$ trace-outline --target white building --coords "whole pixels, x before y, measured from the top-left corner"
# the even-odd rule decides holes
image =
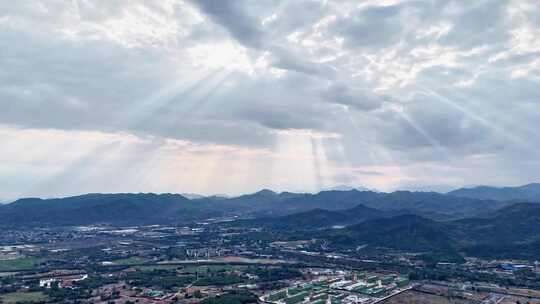
[[[49,278],[45,279],[40,279],[39,286],[42,287],[49,289],[53,286],[53,283],[57,282],[57,279],[53,278]]]

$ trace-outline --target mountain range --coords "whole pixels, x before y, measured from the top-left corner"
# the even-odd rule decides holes
[[[261,228],[271,231],[278,231],[280,235],[304,236],[317,239],[326,239],[332,247],[353,249],[364,245],[420,252],[437,252],[437,256],[456,261],[464,254],[473,256],[536,259],[540,256],[540,204],[536,204],[540,184],[530,184],[525,186],[500,188],[482,187],[455,190],[448,193],[399,191],[388,193],[356,190],[334,191],[323,191],[316,194],[287,192],[277,193],[267,189],[254,193],[231,198],[219,196],[201,197],[195,196],[190,199],[178,194],[127,193],[123,194],[89,194],[71,197],[51,199],[27,198],[0,206],[1,227],[65,226],[95,224],[128,225],[157,224],[184,224],[188,222],[233,215],[242,219],[226,224]]]
[[[498,210],[490,218],[471,218],[449,221],[435,221],[415,215],[406,215],[390,218],[381,218],[368,221],[339,230],[329,231],[329,235],[348,236],[347,240],[339,239],[340,244],[349,244],[353,245],[368,244],[406,250],[421,251],[427,250],[450,253],[463,252],[468,255],[489,258],[516,258],[536,260],[540,257],[540,210],[540,204],[528,203],[519,203]]]
[[[352,208],[341,210],[328,210],[319,208],[306,211],[283,216],[273,217],[261,217],[250,219],[239,220],[230,224],[237,226],[241,226],[253,228],[260,227],[270,229],[281,230],[293,232],[302,231],[309,231],[318,230],[336,227],[342,227],[360,223],[372,219],[393,217],[398,215],[410,213],[406,211],[384,211],[367,207],[362,205],[358,205]]]
[[[472,256],[491,258],[516,258],[536,260],[540,257],[540,204],[530,203],[518,203],[495,211],[490,216],[481,218],[470,218],[446,221],[437,221],[407,212],[379,212],[361,205],[349,210],[340,212],[317,210],[264,220],[260,219],[251,220],[250,224],[279,232],[279,235],[289,234],[294,240],[300,236],[310,239],[326,239],[331,247],[341,249],[353,249],[365,246],[390,248],[407,251],[436,253],[439,259],[443,257],[449,261],[463,261],[459,252]],[[349,225],[340,229],[327,229],[330,225],[339,222]],[[238,224],[245,225],[241,220]]]
[[[533,183],[516,187],[500,187],[480,186],[469,188],[462,188],[448,192],[447,194],[454,196],[464,197],[478,199],[485,199],[501,201],[517,201],[540,202],[540,183]]]
[[[255,193],[229,198],[215,196],[189,199],[179,194],[157,194],[147,193],[129,194],[90,194],[71,197],[51,199],[27,198],[18,200],[12,203],[0,206],[0,216],[6,219],[0,225],[76,225],[98,223],[105,223],[121,225],[126,224],[175,223],[186,221],[206,219],[212,217],[235,215],[246,217],[273,217],[319,209],[333,211],[350,209],[360,205],[381,211],[405,211],[420,214],[429,218],[440,219],[458,218],[481,215],[507,205],[506,202],[458,197],[432,192],[418,192],[400,191],[389,193],[353,190],[345,191],[323,191],[316,194],[283,192],[277,193],[266,189]]]
[[[0,225],[7,226],[48,226],[81,225],[101,223],[118,224],[147,224],[166,223],[203,217],[219,216],[221,213],[213,210],[210,206],[205,206],[204,202],[196,203],[178,194],[144,194],[90,194],[65,198],[51,199],[28,198],[18,200],[14,202],[0,207],[0,216],[3,220]]]

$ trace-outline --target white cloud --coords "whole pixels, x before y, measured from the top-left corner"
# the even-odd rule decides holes
[[[141,187],[153,191],[188,191],[219,192],[253,190],[259,187],[312,190],[346,180],[376,188],[423,187],[432,180],[439,187],[476,183],[519,183],[538,179],[534,169],[519,173],[514,167],[537,166],[535,152],[540,145],[535,129],[540,115],[538,86],[540,71],[540,13],[536,1],[363,1],[324,1],[308,0],[285,2],[261,1],[109,1],[20,1],[0,3],[0,124],[13,126],[2,128],[2,158],[11,165],[3,166],[0,178],[11,186],[0,197],[27,195],[57,195],[89,191],[139,191]],[[44,183],[51,175],[71,176],[84,168],[101,167],[104,162],[110,169],[88,169],[88,176],[65,186],[41,188],[25,193],[34,176]],[[137,161],[143,164],[137,179],[116,188],[98,181]],[[173,170],[196,175],[199,185],[190,184],[190,178],[173,176]],[[109,149],[117,155],[101,159],[80,156],[91,152],[106,154]],[[39,137],[44,148],[25,151],[31,140]],[[367,176],[354,168],[384,173]],[[68,144],[63,151],[55,151],[54,146]],[[475,169],[474,182],[466,179],[472,178],[467,169]],[[99,134],[101,149],[91,134]],[[476,163],[478,155],[491,155]],[[155,163],[166,173],[158,175]],[[510,170],[504,178],[495,173]],[[216,188],[226,176],[229,181]],[[184,164],[193,160],[198,167]],[[196,158],[198,152],[208,158]]]

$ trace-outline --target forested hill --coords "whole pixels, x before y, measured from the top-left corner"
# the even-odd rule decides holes
[[[389,215],[412,213],[435,219],[451,219],[485,215],[509,204],[507,202],[459,197],[432,192],[420,192],[400,191],[389,193],[353,190],[345,191],[325,191],[315,194],[283,192],[279,193],[268,190],[263,190],[255,193],[232,198],[212,197],[189,199],[179,194],[154,194],[150,193],[126,194],[93,194],[53,199],[27,198],[0,206],[0,214],[4,219],[0,225],[76,225],[97,223],[130,224],[174,223],[233,215],[244,217],[273,217],[305,212],[316,209],[335,211],[351,209],[361,205],[365,208],[375,209],[361,212],[334,214],[328,217],[344,217],[333,221],[337,224],[342,221],[348,224],[360,222],[354,215],[383,212]]]

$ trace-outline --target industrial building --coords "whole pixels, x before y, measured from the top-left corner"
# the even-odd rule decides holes
[[[298,284],[294,286],[276,291],[263,296],[261,300],[267,303],[278,304],[353,304],[371,303],[377,299],[391,294],[409,286],[409,279],[405,277],[395,274],[385,275],[381,275],[369,273],[353,273],[347,276],[331,277],[326,276],[320,280],[315,280],[311,282]]]

